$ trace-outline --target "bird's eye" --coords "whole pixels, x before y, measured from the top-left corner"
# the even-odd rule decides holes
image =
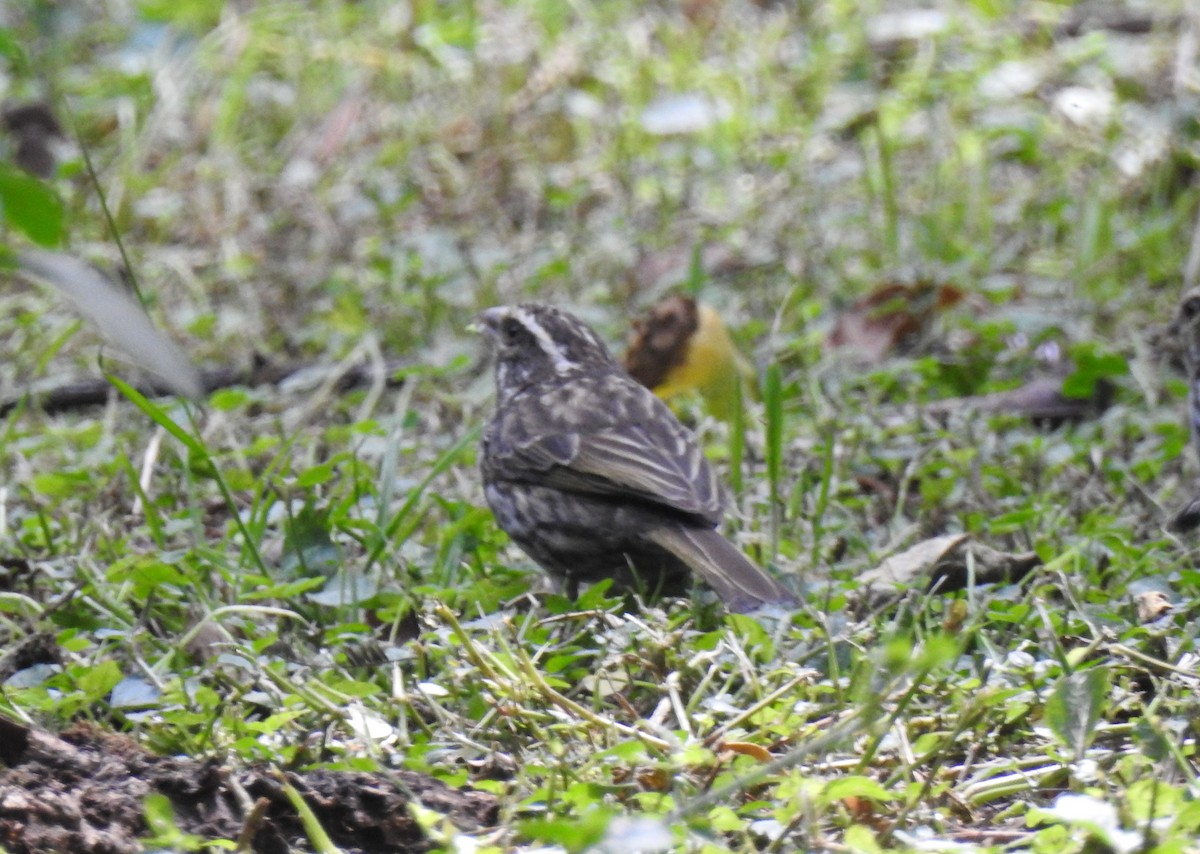
[[[522,325],[517,319],[509,317],[504,319],[501,325],[501,334],[506,342],[515,342],[521,335],[524,329]]]
[[[1200,298],[1192,298],[1185,301],[1181,307],[1181,313],[1184,319],[1190,321],[1200,315]]]

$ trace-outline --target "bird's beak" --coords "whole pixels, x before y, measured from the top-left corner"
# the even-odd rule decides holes
[[[485,310],[477,315],[467,327],[469,331],[488,334],[493,337],[499,325],[508,312],[504,306],[497,306]]]

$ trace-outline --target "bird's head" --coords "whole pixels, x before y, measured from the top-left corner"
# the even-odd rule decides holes
[[[517,305],[492,307],[480,313],[476,319],[476,327],[493,339],[496,352],[496,382],[500,394],[509,393],[556,376],[563,377],[579,371],[620,369],[617,362],[603,341],[583,322],[569,313],[544,304],[526,303]]]

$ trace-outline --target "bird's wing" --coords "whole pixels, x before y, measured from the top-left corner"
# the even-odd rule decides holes
[[[510,448],[511,464],[505,469],[525,472],[523,478],[570,492],[628,496],[701,518],[714,524],[719,521],[722,510],[722,494],[714,473],[696,442],[681,426],[642,423],[611,426],[592,431],[562,432],[536,436]]]

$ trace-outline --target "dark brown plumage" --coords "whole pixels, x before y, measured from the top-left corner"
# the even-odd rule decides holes
[[[479,325],[495,340],[497,403],[481,444],[481,467],[486,496],[501,528],[550,574],[571,584],[613,577],[619,585],[676,592],[685,586],[690,569],[707,582],[731,610],[744,611],[769,603],[792,604],[795,600],[785,588],[750,561],[715,530],[724,513],[721,487],[694,437],[656,396],[630,378],[589,326],[569,314],[541,304],[490,308],[479,316]]]

